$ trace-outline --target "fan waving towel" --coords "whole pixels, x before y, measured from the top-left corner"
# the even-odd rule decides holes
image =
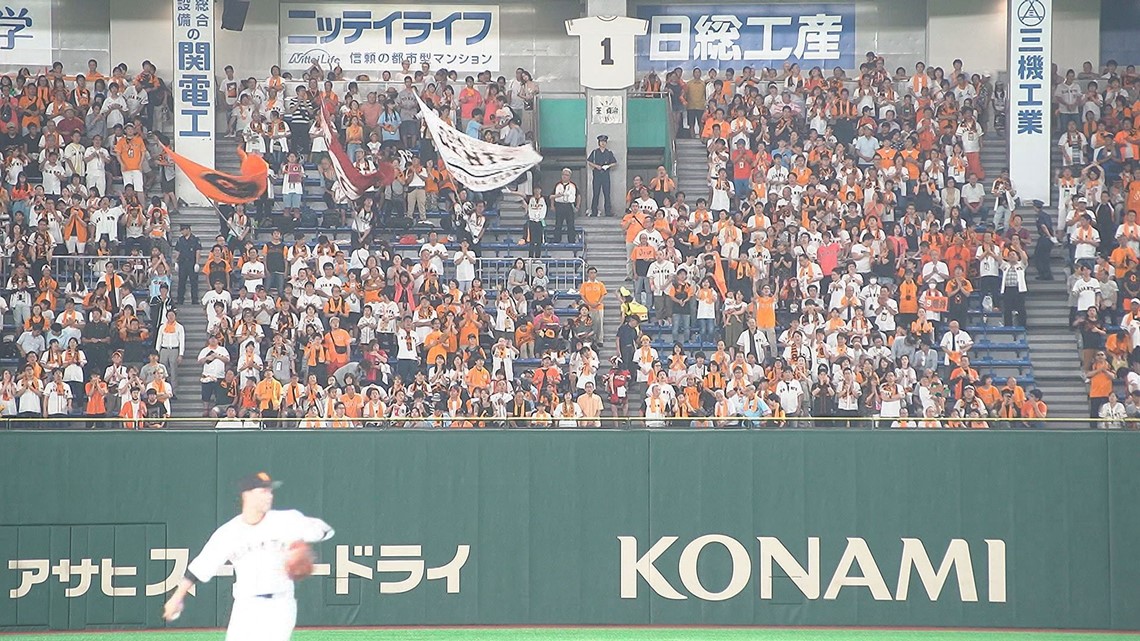
[[[196,163],[179,155],[169,148],[164,146],[164,150],[204,196],[213,201],[225,204],[241,204],[253,202],[262,196],[267,189],[268,165],[264,159],[259,156],[248,154],[239,147],[236,152],[241,160],[241,174],[237,176],[223,173]]]

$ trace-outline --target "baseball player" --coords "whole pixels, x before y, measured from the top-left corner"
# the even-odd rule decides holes
[[[233,606],[225,641],[288,641],[295,625],[297,609],[293,581],[288,574],[286,566],[291,545],[298,541],[310,543],[328,540],[334,535],[333,529],[320,519],[307,517],[297,510],[272,510],[273,490],[280,485],[263,471],[243,478],[239,483],[241,513],[218,528],[195,559],[189,564],[186,574],[164,608],[164,620],[176,620],[183,609],[185,597],[194,584],[211,580],[228,560],[234,567]]]

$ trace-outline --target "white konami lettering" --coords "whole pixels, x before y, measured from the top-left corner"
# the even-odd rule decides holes
[[[809,537],[801,550],[807,549],[803,565],[781,540],[775,537],[758,536],[759,598],[766,601],[773,598],[774,566],[809,600],[836,600],[845,589],[865,588],[875,601],[905,601],[911,598],[911,576],[917,574],[924,596],[931,601],[939,600],[952,571],[957,581],[956,599],[962,603],[979,602],[979,594],[969,542],[964,539],[951,539],[936,569],[924,543],[918,538],[900,538],[901,548],[891,553],[891,558],[898,558],[898,578],[893,595],[883,576],[880,565],[866,540],[858,537],[847,537],[843,552],[833,567],[826,589],[821,592],[821,543],[819,537]],[[747,588],[752,576],[753,561],[745,544],[725,534],[706,534],[688,542],[678,555],[667,555],[679,538],[675,536],[661,536],[642,554],[637,537],[619,535],[620,557],[620,598],[637,599],[641,577],[655,595],[672,600],[685,600],[690,596],[705,601],[724,601],[737,596]],[[1006,543],[998,539],[985,539],[986,549],[985,571],[987,580],[986,601],[990,603],[1006,603]],[[731,574],[726,585],[718,591],[711,588],[697,570],[700,555],[711,543],[726,550],[731,562]],[[676,576],[688,594],[681,591],[657,568],[676,562]],[[880,559],[886,551],[879,549]]]

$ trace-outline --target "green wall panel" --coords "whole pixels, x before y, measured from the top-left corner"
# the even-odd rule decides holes
[[[195,554],[213,529],[236,512],[235,480],[263,468],[284,481],[277,504],[324,518],[338,530],[336,538],[317,547],[329,574],[304,581],[299,588],[301,625],[578,624],[836,625],[1140,629],[1140,574],[1140,434],[1114,433],[725,431],[619,432],[377,432],[209,433],[0,433],[0,630],[157,627],[164,582],[175,566],[155,554]],[[381,545],[419,545],[426,569],[444,566],[462,545],[470,552],[452,592],[444,578],[425,579],[405,594],[380,593],[404,574],[375,571]],[[225,624],[231,579],[221,578],[198,588],[178,626],[203,627]],[[106,587],[134,589],[134,595],[110,596],[97,573],[80,597],[65,594],[80,578],[52,573],[65,559],[75,566],[86,560],[136,569]],[[17,599],[10,594],[27,575],[14,567],[15,560],[45,563],[48,575]],[[369,566],[371,577],[335,577],[348,559]]]
[[[666,147],[668,143],[668,118],[667,103],[665,99],[651,98],[630,98],[628,102],[628,127],[627,132],[629,148],[638,149],[661,149]]]
[[[539,118],[539,139],[541,147],[553,149],[586,149],[586,98],[554,98],[540,97],[538,102]]]

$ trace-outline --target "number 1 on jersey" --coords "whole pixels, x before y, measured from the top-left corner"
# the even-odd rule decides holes
[[[603,50],[603,56],[601,62],[602,65],[610,66],[614,65],[614,61],[612,57],[611,44],[611,37],[606,37],[600,43]]]

